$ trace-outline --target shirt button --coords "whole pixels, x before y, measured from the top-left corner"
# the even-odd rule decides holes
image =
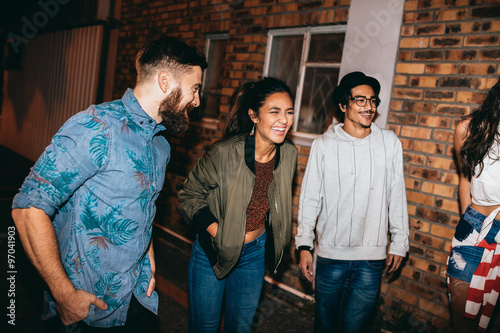
[[[143,121],[140,121],[140,124],[143,125]]]
[[[150,125],[153,121],[154,120],[149,120]]]

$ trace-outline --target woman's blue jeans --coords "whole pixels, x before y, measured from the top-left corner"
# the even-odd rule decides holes
[[[315,294],[315,332],[338,332],[347,333],[364,332],[364,327],[370,316],[380,288],[383,266],[383,260],[336,260],[324,258],[318,256],[316,265]]]
[[[237,333],[250,332],[252,323],[259,301],[265,273],[265,250],[266,232],[251,242],[244,244],[239,261],[234,269],[224,278],[220,280],[216,277],[206,255],[200,245],[197,237],[193,245],[188,272],[189,306],[189,332],[216,332],[218,328],[222,310],[223,299],[225,294],[224,332]]]

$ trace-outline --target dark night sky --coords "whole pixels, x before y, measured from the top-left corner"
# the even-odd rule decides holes
[[[37,6],[39,1],[43,1],[45,3],[51,1],[51,0],[8,0],[3,2],[0,6],[0,25],[3,25],[11,20],[15,20],[19,19],[33,8]],[[53,2],[57,0],[52,0]]]

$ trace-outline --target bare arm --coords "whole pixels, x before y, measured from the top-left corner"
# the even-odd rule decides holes
[[[454,141],[454,148],[458,164],[459,178],[458,193],[461,211],[463,213],[467,207],[467,206],[471,204],[470,186],[470,182],[468,178],[461,173],[460,168],[462,161],[460,154],[460,152],[467,137],[467,129],[469,120],[462,120],[457,126],[455,130]]]
[[[210,237],[215,238],[218,228],[218,224],[217,222],[213,222],[213,223],[209,225],[209,227],[205,230],[212,236]]]
[[[87,316],[91,303],[104,310],[108,307],[103,301],[99,299],[94,295],[82,290],[75,289],[68,277],[62,265],[59,253],[58,243],[54,228],[50,219],[42,210],[33,207],[25,209],[13,209],[12,215],[20,238],[26,253],[35,267],[47,284],[56,302],[56,309],[60,317],[63,324],[67,325],[81,320]]]
[[[148,251],[149,259],[150,259],[151,271],[152,275],[149,283],[147,293],[147,297],[151,297],[156,285],[156,281],[155,277],[156,267],[154,253],[153,244],[153,240],[151,237],[151,239]]]

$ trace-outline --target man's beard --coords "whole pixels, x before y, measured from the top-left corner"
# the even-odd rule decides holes
[[[162,101],[159,107],[159,114],[162,118],[162,122],[166,128],[167,132],[174,135],[179,134],[187,130],[189,126],[189,119],[188,115],[194,107],[192,103],[189,103],[183,107],[180,106],[181,100],[181,89],[177,88],[168,96]]]

